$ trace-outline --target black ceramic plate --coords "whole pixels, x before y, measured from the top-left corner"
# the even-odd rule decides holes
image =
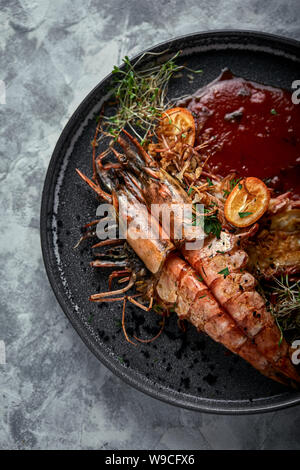
[[[44,260],[50,283],[63,310],[83,340],[95,355],[117,375],[136,388],[152,396],[173,404],[196,410],[220,413],[251,413],[278,409],[300,402],[300,394],[289,390],[264,377],[240,358],[230,354],[220,345],[214,342],[190,325],[185,333],[178,330],[175,315],[169,319],[164,332],[155,342],[134,347],[126,341],[120,328],[121,304],[91,304],[88,300],[89,295],[107,288],[107,276],[89,267],[91,244],[87,242],[77,249],[72,249],[80,236],[80,227],[95,217],[97,201],[94,195],[75,173],[76,166],[91,176],[91,141],[94,134],[97,116],[104,100],[112,76],[108,76],[88,95],[75,112],[62,132],[51,159],[44,187],[41,212],[41,237]],[[169,91],[171,98],[190,93],[217,77],[224,67],[228,67],[237,75],[263,83],[290,89],[293,81],[299,78],[300,47],[298,42],[261,33],[232,31],[218,31],[185,36],[159,45],[151,50],[157,52],[168,50],[168,55],[182,49],[182,60],[192,69],[203,69],[202,75],[195,75],[192,83],[187,75],[172,82]],[[152,337],[159,329],[159,318],[152,312],[146,313],[129,305],[127,312],[127,331],[143,338]]]

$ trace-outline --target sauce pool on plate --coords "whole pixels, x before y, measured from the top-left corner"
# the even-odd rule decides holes
[[[225,70],[218,78],[179,104],[186,107],[193,113],[196,123],[196,145],[209,140],[210,144],[205,151],[210,155],[208,166],[214,172],[223,176],[234,171],[241,177],[254,176],[264,180],[276,192],[292,191],[294,198],[300,198],[300,105],[293,105],[290,93],[285,90],[252,82],[242,78],[234,76],[229,70]]]

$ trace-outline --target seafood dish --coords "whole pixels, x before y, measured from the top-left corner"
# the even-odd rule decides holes
[[[104,107],[95,126],[95,134],[91,144],[91,175],[85,175],[78,167],[77,174],[94,192],[96,197],[113,210],[87,222],[77,246],[93,239],[91,267],[101,270],[110,268],[107,292],[90,292],[90,302],[122,302],[122,326],[125,338],[132,346],[153,341],[163,334],[166,319],[171,315],[177,315],[179,328],[185,328],[185,322],[190,322],[201,334],[205,334],[245,360],[265,376],[285,385],[298,388],[300,383],[299,367],[295,361],[295,341],[300,338],[300,107],[293,104],[290,92],[237,77],[227,68],[212,82],[191,94],[169,102],[167,92],[168,81],[185,67],[176,65],[177,54],[165,63],[140,71],[125,57],[125,69],[114,68],[115,78],[113,96],[115,108],[110,114]],[[126,331],[126,306],[128,301],[146,312],[161,315],[161,329],[151,339],[142,339]],[[190,207],[190,217],[181,217],[185,207]],[[161,212],[162,207],[168,211],[167,219]],[[193,69],[190,74],[202,72]]]

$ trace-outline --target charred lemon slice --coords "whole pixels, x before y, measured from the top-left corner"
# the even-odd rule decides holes
[[[169,147],[171,151],[179,153],[182,156],[187,148],[185,144],[187,144],[192,147],[194,146],[195,138],[195,122],[193,116],[186,108],[176,107],[163,112],[161,120],[156,131],[159,141],[159,146],[163,148],[165,146],[167,152]]]
[[[229,223],[239,228],[247,227],[257,221],[266,211],[269,205],[270,195],[269,191],[265,184],[260,179],[253,177],[248,177],[237,184],[227,198],[225,205],[225,216]]]

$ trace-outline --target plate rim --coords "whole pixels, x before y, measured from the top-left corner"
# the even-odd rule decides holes
[[[40,236],[43,261],[49,282],[57,300],[62,310],[84,343],[100,362],[126,383],[138,390],[152,397],[169,404],[190,410],[225,415],[244,415],[275,411],[300,404],[300,394],[293,397],[292,393],[288,391],[282,395],[275,395],[269,398],[254,399],[249,405],[249,400],[220,400],[198,397],[173,390],[165,386],[156,384],[141,373],[132,369],[129,375],[127,368],[120,363],[111,360],[109,354],[105,353],[104,349],[100,351],[96,346],[89,333],[71,313],[72,309],[66,299],[62,286],[58,284],[54,266],[51,262],[51,252],[48,236],[47,216],[49,208],[49,190],[53,185],[52,181],[55,175],[55,167],[61,151],[63,144],[70,134],[79,114],[82,114],[82,109],[89,104],[90,100],[97,91],[102,88],[111,76],[110,72],[90,91],[80,103],[70,117],[62,130],[52,153],[45,176],[40,209]],[[161,42],[138,53],[131,58],[134,63],[144,52],[155,51],[162,47],[171,46],[177,42],[195,38],[206,38],[211,39],[232,37],[236,36],[253,38],[272,41],[274,45],[295,47],[299,49],[300,41],[282,36],[253,30],[225,29],[216,29],[177,36]]]

